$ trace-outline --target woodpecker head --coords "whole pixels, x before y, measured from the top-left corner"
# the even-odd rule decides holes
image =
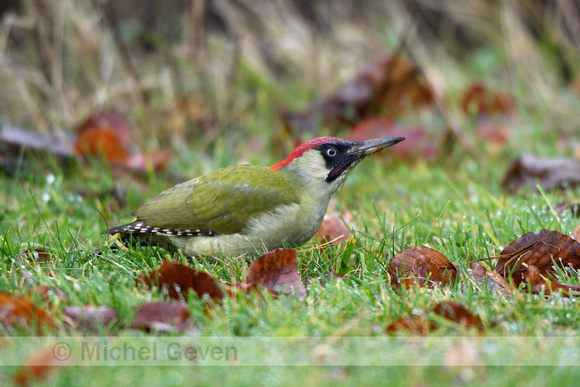
[[[330,190],[334,192],[341,187],[350,171],[363,159],[369,155],[396,144],[404,140],[405,136],[398,136],[373,139],[360,142],[353,142],[331,137],[316,138],[305,143],[296,148],[285,160],[271,166],[272,169],[287,172],[296,176],[306,183],[319,182],[323,181]]]

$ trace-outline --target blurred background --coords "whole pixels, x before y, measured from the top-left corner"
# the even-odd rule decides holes
[[[163,149],[170,154],[185,154],[191,149],[211,150],[217,146],[235,153],[238,159],[264,164],[275,161],[300,141],[322,134],[356,138],[407,133],[411,149],[400,157],[430,158],[447,157],[455,148],[476,158],[482,147],[493,152],[525,151],[578,156],[579,92],[580,4],[574,1],[526,0],[469,1],[405,0],[382,1],[260,0],[125,0],[3,0],[0,5],[0,123],[3,128],[20,128],[45,136],[59,136],[68,152],[77,143],[83,127],[99,122],[99,114],[114,112],[131,129],[125,140],[131,154],[135,147],[151,150]],[[522,150],[544,131],[546,140]]]

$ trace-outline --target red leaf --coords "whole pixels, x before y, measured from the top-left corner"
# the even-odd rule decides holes
[[[44,384],[47,384],[49,376],[59,367],[66,364],[67,360],[58,359],[54,354],[54,347],[35,350],[26,362],[27,363],[15,373],[13,377],[14,383],[19,386],[28,386],[31,384],[36,384],[40,381],[45,382]]]
[[[490,92],[482,83],[477,83],[470,86],[465,92],[461,102],[461,108],[466,113],[474,112],[479,115],[495,113],[500,113],[506,115],[512,114],[514,109],[514,102],[512,97],[504,93],[496,93]]]
[[[131,328],[144,330],[148,332],[152,331],[165,332],[185,331],[193,327],[193,324],[189,322],[190,313],[188,312],[186,303],[181,302],[155,302],[144,304],[138,309],[131,324]]]
[[[124,165],[128,159],[129,155],[128,150],[124,148],[118,136],[112,128],[94,128],[87,130],[80,135],[74,148],[77,153],[83,156],[97,156],[102,154],[110,164],[115,164]]]
[[[180,264],[164,260],[159,268],[154,270],[150,273],[141,275],[140,279],[149,287],[153,284],[166,291],[169,297],[178,300],[184,298],[187,294],[189,289],[194,290],[200,299],[204,294],[208,294],[213,301],[224,298],[224,294],[222,290],[210,275],[204,272],[199,272],[187,266]]]
[[[423,285],[429,277],[429,285],[433,285],[437,283],[447,284],[457,277],[457,270],[453,264],[442,254],[435,250],[425,246],[415,246],[404,250],[395,255],[389,262],[390,270],[400,278],[403,277],[403,273],[414,275]]]
[[[59,289],[45,285],[39,285],[29,291],[29,296],[33,295],[34,293],[38,294],[40,298],[47,304],[51,304],[53,300],[62,301],[67,301],[68,299],[67,295]]]
[[[131,132],[127,118],[124,114],[115,112],[106,112],[90,115],[82,124],[77,127],[77,132],[80,138],[82,136],[87,132],[95,129],[104,128],[112,129],[124,148],[128,148],[131,143]]]
[[[471,277],[475,282],[477,286],[484,286],[493,293],[500,293],[507,296],[511,295],[511,289],[509,285],[505,282],[504,278],[497,273],[488,270],[482,265],[478,263],[473,263],[471,269],[466,269],[471,276]]]
[[[540,293],[543,289],[545,295],[556,293],[561,290],[561,294],[563,297],[580,296],[580,286],[576,285],[564,284],[557,281],[551,281],[546,279],[541,273],[541,271],[536,266],[530,265],[524,274],[525,281],[529,283],[531,287],[530,291],[533,293]]]
[[[480,140],[490,144],[491,146],[499,148],[505,144],[508,140],[509,134],[508,128],[504,125],[499,124],[491,122],[487,120],[482,120],[477,128],[477,135]]]
[[[115,164],[124,165],[127,161],[129,157],[129,148],[131,141],[131,132],[125,115],[118,113],[111,112],[92,115],[87,118],[84,123],[77,128],[78,138],[74,148],[77,153],[84,156],[97,156],[102,154],[110,164]]]
[[[152,169],[157,172],[165,170],[171,158],[171,156],[169,152],[163,150],[159,150],[133,156],[127,161],[127,167],[131,170],[144,173],[148,171],[150,164]]]
[[[513,273],[511,277],[517,286],[526,280],[524,274],[527,270],[524,264],[537,267],[541,275],[546,277],[550,274],[555,275],[556,271],[553,265],[558,265],[561,269],[570,268],[576,270],[580,270],[580,243],[573,239],[557,231],[543,230],[538,233],[527,233],[505,247],[498,258],[495,270],[506,279],[509,275],[509,273]]]
[[[433,309],[434,313],[443,317],[448,320],[464,325],[468,328],[473,327],[481,327],[482,325],[481,319],[470,312],[463,306],[456,302],[447,301],[437,304]]]
[[[0,324],[5,326],[22,327],[38,326],[39,328],[48,328],[55,329],[57,326],[53,318],[29,300],[19,295],[7,293],[0,293]]]
[[[320,243],[330,242],[335,245],[340,245],[346,243],[350,235],[350,231],[349,230],[343,221],[339,218],[337,214],[333,215],[329,215],[325,215],[322,223],[318,231],[316,232],[315,237],[319,239]]]
[[[63,315],[69,318],[74,323],[75,327],[92,331],[96,331],[101,327],[109,326],[118,321],[118,313],[114,310],[105,306],[98,307],[87,305],[82,306],[71,306],[64,308]]]
[[[32,250],[32,251],[28,249],[24,251],[24,254],[27,254],[30,258],[31,259],[36,259],[35,254],[38,258],[38,260],[43,261],[52,261],[52,255],[48,252],[46,251],[44,247],[40,248],[37,248]]]
[[[394,333],[403,330],[410,331],[424,336],[437,327],[434,322],[428,320],[425,316],[421,315],[417,315],[412,317],[402,317],[395,321],[387,327],[385,331],[388,333]]]
[[[430,104],[433,100],[432,91],[421,78],[415,65],[401,56],[393,55],[382,59],[376,63],[364,68],[352,79],[346,82],[334,93],[323,100],[314,104],[304,114],[287,114],[284,118],[285,127],[291,132],[296,131],[313,133],[318,126],[323,126],[333,121],[354,123],[365,117],[376,114],[380,111],[394,115],[399,114],[411,108]]]
[[[511,192],[515,192],[524,186],[536,192],[538,182],[542,188],[547,191],[557,189],[574,188],[580,184],[580,162],[570,159],[559,158],[547,159],[540,158],[528,155],[524,155],[512,162],[507,171],[502,181],[503,188]]]
[[[251,284],[258,284],[263,286],[268,289],[285,294],[296,293],[303,297],[306,291],[297,269],[297,255],[295,250],[289,249],[278,249],[269,252],[255,260],[248,269],[246,283]]]

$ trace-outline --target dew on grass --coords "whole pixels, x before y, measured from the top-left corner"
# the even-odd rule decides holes
[[[423,310],[418,308],[414,308],[413,310],[412,308],[412,313],[413,315],[417,315],[419,316],[424,314],[424,311]]]
[[[45,204],[46,203],[50,201],[50,195],[46,192],[44,192],[42,196],[42,200]]]
[[[50,173],[46,176],[46,181],[48,185],[52,185],[55,181],[55,177],[54,174]]]

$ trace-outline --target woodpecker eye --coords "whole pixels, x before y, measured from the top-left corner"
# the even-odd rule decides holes
[[[327,150],[326,153],[328,156],[332,157],[336,156],[337,152],[336,149],[331,148]]]

